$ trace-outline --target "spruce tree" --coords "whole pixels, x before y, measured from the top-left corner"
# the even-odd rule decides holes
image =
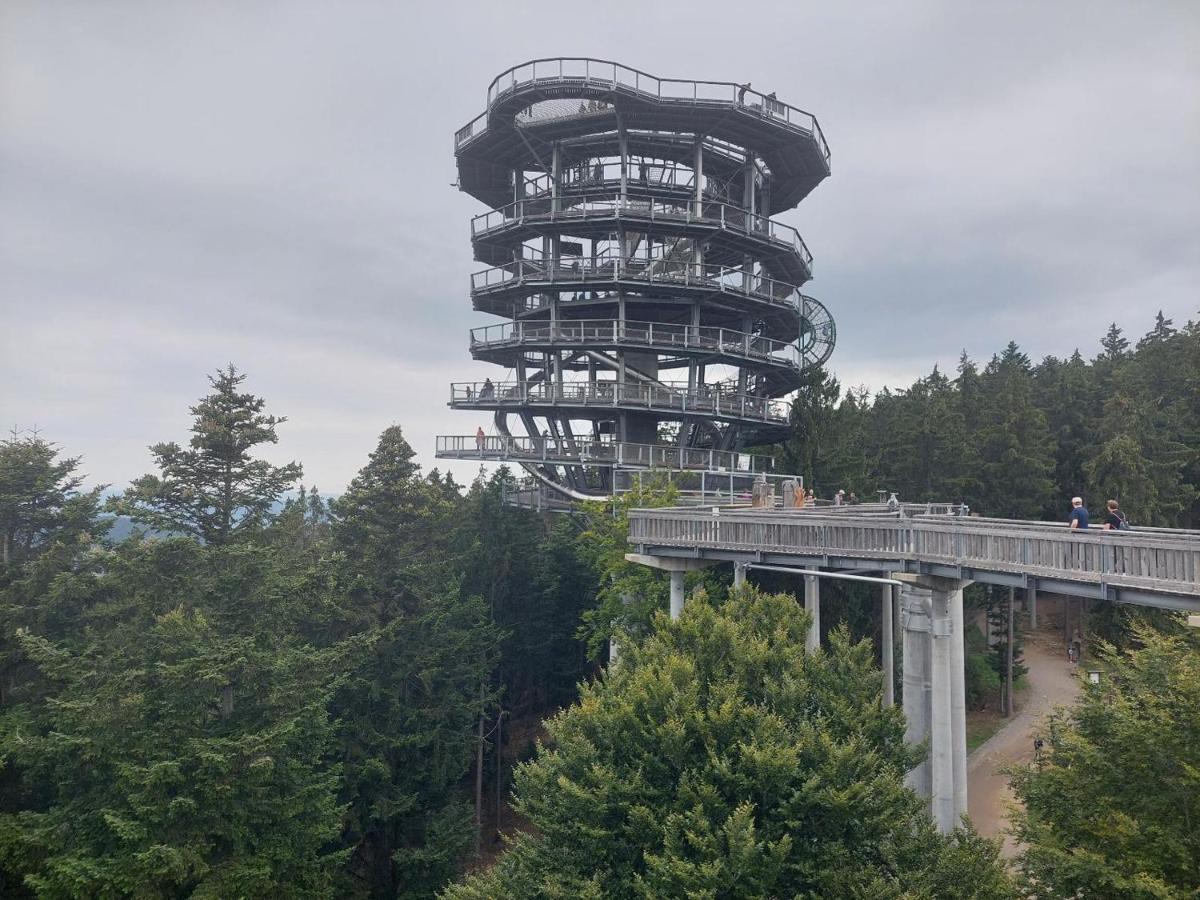
[[[988,515],[1012,518],[1037,518],[1043,510],[1053,505],[1054,485],[1052,479],[1055,444],[1048,427],[1045,415],[1034,403],[1032,387],[1032,368],[1028,357],[1011,341],[1003,353],[992,360],[981,378],[982,409],[978,436],[981,492],[977,508]]]
[[[287,420],[264,413],[265,400],[238,390],[245,378],[231,365],[208,378],[214,391],[191,408],[194,421],[188,450],[173,442],[158,443],[150,448],[160,472],[136,479],[120,500],[111,503],[111,509],[159,531],[192,536],[216,547],[255,535],[267,523],[284,492],[301,477],[301,466],[295,463],[277,467],[250,454],[258,445],[277,442],[276,426]]]
[[[457,574],[466,563],[453,552],[452,518],[458,511],[444,491],[421,477],[414,453],[397,426],[386,428],[368,462],[332,507],[332,540],[338,556],[329,565],[344,597],[339,615],[345,630],[356,635],[364,648],[351,662],[334,702],[338,725],[338,756],[346,765],[341,799],[348,804],[343,840],[352,853],[340,890],[347,896],[427,897],[455,874],[471,841],[471,810],[458,786],[470,768],[477,741],[475,733],[482,702],[490,702],[490,691],[479,696],[492,668],[497,637],[479,597],[460,594]]]
[[[108,526],[96,518],[103,484],[85,492],[80,490],[84,477],[78,473],[80,458],[60,458],[60,449],[37,435],[23,435],[13,432],[9,438],[0,441],[0,566],[18,565],[32,558],[55,541],[70,542],[81,540],[85,542],[102,537]]]
[[[816,367],[805,372],[792,403],[791,418],[792,432],[782,451],[787,471],[802,475],[808,488],[830,493],[838,489],[827,482],[829,449],[832,436],[831,429],[834,409],[840,397],[840,387],[838,381],[822,367]]]
[[[34,697],[20,708],[21,730],[5,733],[2,754],[18,766],[33,802],[0,820],[0,858],[15,860],[26,884],[42,897],[117,896],[329,896],[338,858],[329,854],[340,817],[335,798],[338,768],[327,765],[331,731],[327,710],[331,662],[291,637],[296,606],[288,597],[284,577],[262,562],[231,568],[223,550],[179,538],[158,541],[126,541],[81,570],[56,576],[53,591],[73,599],[80,617],[73,627],[49,636],[31,629],[20,636],[22,651],[47,681],[46,697]],[[252,616],[230,614],[235,605],[258,611]]]

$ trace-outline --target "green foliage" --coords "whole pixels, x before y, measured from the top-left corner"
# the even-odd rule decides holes
[[[1123,652],[1105,644],[1101,649],[1108,668],[1100,685],[1084,684],[1082,699],[1075,708],[1052,719],[1042,762],[1013,772],[1013,788],[1024,805],[1015,820],[1015,836],[1027,846],[1020,862],[1031,891],[1042,897],[1189,898],[1200,891],[1200,739],[1200,644],[1194,634],[1166,635],[1145,627],[1136,628],[1137,649]]]
[[[987,619],[992,641],[989,653],[989,662],[1000,684],[1000,702],[1003,707],[1005,699],[1004,693],[1007,682],[1008,638],[1008,625],[1010,596],[1008,588],[990,585],[985,588],[986,598]],[[1023,659],[1023,639],[1019,623],[1014,617],[1013,640],[1013,683],[1018,686],[1028,671]]]
[[[964,677],[966,706],[970,709],[980,710],[997,701],[1002,690],[1003,676],[997,671],[991,651],[987,644],[987,638],[975,624],[966,626],[964,637],[965,642]]]
[[[652,635],[629,645],[617,670],[582,688],[580,702],[548,723],[552,742],[517,773],[517,805],[535,830],[519,834],[494,868],[446,891],[447,898],[736,896],[1011,897],[995,846],[966,831],[947,838],[935,833],[920,800],[903,786],[903,774],[917,759],[904,742],[902,714],[879,704],[879,680],[869,644],[851,644],[844,630],[833,633],[828,650],[809,656],[803,650],[808,618],[790,596],[741,591],[719,608],[695,597],[676,623],[659,614]],[[960,880],[963,868],[975,873],[970,883]]]
[[[5,812],[0,830],[0,859],[41,897],[118,896],[329,896],[337,856],[328,849],[338,830],[337,768],[325,764],[332,730],[327,711],[331,662],[291,637],[302,608],[280,591],[280,575],[254,550],[229,551],[174,539],[147,543],[129,541],[94,556],[87,568],[55,576],[53,594],[71,599],[83,620],[73,626],[21,631],[20,647],[43,681],[38,690],[17,698],[0,719],[0,754],[19,774],[23,808]],[[263,624],[247,631],[251,617]]]
[[[81,493],[82,476],[77,473],[79,457],[59,459],[59,448],[35,435],[23,436],[14,433],[0,443],[0,566],[19,565],[47,549],[52,541],[88,544],[92,539],[102,537],[108,526],[96,520],[103,485]],[[0,569],[0,580],[9,574]]]
[[[1115,324],[1101,342],[1102,352],[1090,363],[1077,351],[1064,360],[1049,356],[1035,367],[1013,342],[980,370],[964,353],[953,381],[935,370],[906,389],[883,388],[871,398],[864,387],[848,391],[839,403],[837,381],[821,369],[811,373],[793,403],[793,431],[782,453],[782,467],[800,474],[826,498],[839,488],[873,499],[876,490],[895,490],[903,500],[963,500],[980,513],[998,517],[1065,519],[1071,495],[1082,495],[1096,514],[1107,499],[1117,499],[1135,525],[1189,527],[1200,524],[1200,322],[1189,322],[1179,330],[1160,314],[1153,329],[1132,349]]]
[[[120,499],[110,503],[110,508],[158,531],[193,536],[209,544],[222,545],[256,534],[271,517],[271,511],[282,495],[301,476],[301,467],[294,462],[278,468],[250,454],[261,443],[277,443],[276,426],[287,420],[264,414],[265,400],[237,390],[245,378],[232,365],[208,378],[214,391],[190,409],[195,418],[189,450],[174,442],[159,443],[150,448],[161,474],[138,477]]]
[[[470,814],[457,787],[468,772],[476,742],[473,729],[492,693],[482,688],[493,666],[498,636],[478,595],[460,594],[451,530],[456,506],[441,485],[422,478],[411,448],[397,425],[386,429],[367,463],[332,507],[332,546],[338,552],[322,566],[322,575],[337,584],[340,628],[364,638],[364,649],[350,661],[332,707],[337,719],[338,753],[346,768],[341,797],[348,805],[343,840],[353,851],[348,877],[341,886],[342,895],[426,897],[454,875],[471,840]]]
[[[831,460],[835,431],[835,410],[840,392],[839,382],[821,366],[805,371],[792,403],[791,414],[792,432],[783,449],[783,457],[788,471],[802,475],[807,487],[825,484]]]
[[[586,639],[589,654],[595,659],[600,656],[610,638],[619,631],[634,633],[648,629],[656,611],[667,608],[669,587],[664,573],[626,560],[625,555],[630,552],[628,514],[632,509],[671,506],[676,495],[674,486],[663,480],[624,494],[610,502],[596,502],[583,505],[586,527],[579,537],[580,553],[590,564],[598,580],[597,604],[584,612],[581,633]]]

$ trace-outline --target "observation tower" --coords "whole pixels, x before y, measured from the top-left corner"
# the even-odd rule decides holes
[[[437,457],[517,463],[559,499],[596,499],[624,491],[647,469],[669,470],[684,488],[743,493],[757,477],[772,477],[769,459],[745,451],[783,440],[789,427],[789,405],[783,398],[796,389],[806,368],[824,363],[834,348],[835,325],[824,305],[800,291],[812,276],[813,258],[797,230],[775,217],[797,206],[830,172],[830,152],[815,116],[737,83],[660,78],[613,62],[579,57],[530,61],[500,74],[487,89],[487,110],[454,134],[459,188],[490,208],[470,222],[474,258],[486,267],[471,276],[473,308],[504,320],[470,332],[471,355],[507,369],[484,381],[452,384],[449,406],[492,415],[486,433],[437,437]]]

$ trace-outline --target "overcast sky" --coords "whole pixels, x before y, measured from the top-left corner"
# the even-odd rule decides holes
[[[288,419],[272,459],[303,461],[307,482],[338,492],[362,465],[382,429],[397,422],[429,468],[436,434],[471,434],[483,417],[447,409],[448,383],[501,371],[469,359],[467,330],[494,321],[470,310],[468,221],[481,205],[454,190],[453,132],[483,110],[487,83],[502,70],[535,57],[575,55],[617,60],[660,76],[747,82],[818,115],[833,151],[833,175],[785,219],[798,227],[816,257],[812,292],[834,313],[840,338],[830,365],[845,385],[902,386],[938,364],[951,371],[962,348],[982,361],[1013,338],[1036,358],[1080,349],[1090,357],[1110,320],[1140,336],[1159,308],[1182,323],[1200,308],[1200,2],[1175,3],[771,2],[511,3],[217,0],[71,3],[58,0],[0,0],[0,425],[32,427],[84,459],[92,479],[120,484],[150,469],[148,443],[187,438],[188,406],[206,391],[205,374],[230,360],[249,373],[247,386]]]

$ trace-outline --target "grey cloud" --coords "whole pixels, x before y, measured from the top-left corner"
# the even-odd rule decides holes
[[[1160,306],[1179,321],[1195,314],[1200,273],[1200,9],[1191,3],[908,4],[626,3],[579,11],[555,3],[146,3],[8,3],[0,15],[0,424],[33,424],[86,460],[97,479],[122,482],[146,469],[145,444],[186,433],[187,407],[204,391],[204,372],[231,359],[250,372],[251,386],[291,419],[272,455],[305,461],[308,480],[337,491],[363,462],[380,429],[398,421],[430,467],[435,433],[470,433],[479,422],[445,408],[446,384],[490,371],[466,353],[467,328],[489,322],[470,310],[468,219],[482,209],[453,188],[452,132],[483,110],[487,82],[504,68],[533,57],[577,54],[616,59],[663,76],[747,80],[819,115],[834,151],[834,175],[786,219],[800,227],[818,259],[814,292],[838,317],[839,346],[831,363],[845,384],[901,385],[938,364],[951,371],[961,348],[984,358],[1012,337],[1033,354],[1091,352],[1111,319],[1140,334]]]

